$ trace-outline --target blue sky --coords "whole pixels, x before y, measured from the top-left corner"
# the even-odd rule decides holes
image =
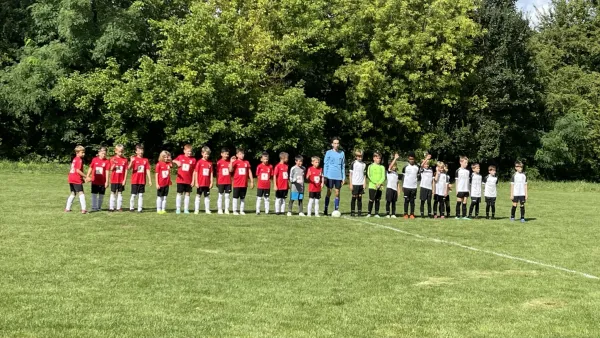
[[[536,14],[536,8],[543,11],[543,10],[547,9],[550,3],[550,0],[518,0],[517,5],[531,20],[534,25],[537,21]]]

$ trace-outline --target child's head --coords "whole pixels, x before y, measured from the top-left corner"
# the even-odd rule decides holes
[[[444,167],[444,171],[447,172],[448,172],[448,166],[445,162],[443,165]]]
[[[521,161],[516,161],[515,164],[515,170],[520,173],[523,169],[523,165]]]
[[[318,167],[320,163],[320,158],[316,156],[314,156],[311,158],[311,162],[313,166],[313,167],[318,168]]]
[[[437,171],[442,172],[444,172],[445,168],[443,167],[445,166],[444,162],[440,161],[439,161],[436,163]]]
[[[184,155],[188,157],[192,156],[192,146],[190,144],[186,144],[186,146],[185,144],[183,148],[184,152]]]
[[[137,144],[135,147],[135,152],[137,156],[142,157],[144,153],[144,146],[141,144]]]
[[[240,148],[237,148],[236,151],[236,158],[240,160],[243,160],[245,153],[244,149]]]
[[[429,161],[427,160],[423,162],[422,166],[424,169],[428,169],[429,167]]]
[[[81,157],[83,157],[85,154],[85,148],[83,146],[79,145],[77,147],[76,145],[75,152],[76,156]]]
[[[460,158],[460,162],[461,168],[465,169],[468,165],[468,158],[465,156],[461,156]]]
[[[267,163],[268,165],[269,159],[269,153],[265,151],[261,155],[261,163],[266,165]]]
[[[475,173],[479,173],[480,171],[480,165],[476,163],[471,166],[473,172]]]
[[[339,147],[340,143],[340,139],[337,137],[333,137],[332,140],[332,146],[333,150],[336,150],[337,151]]]
[[[229,149],[227,148],[222,148],[221,151],[221,155],[222,159],[227,160],[229,157]]]
[[[295,164],[298,166],[302,166],[303,162],[303,156],[299,155],[298,154],[295,158]]]
[[[381,154],[379,152],[375,152],[373,155],[373,159],[374,163],[379,164],[381,163]]]
[[[491,164],[488,168],[488,173],[493,176],[495,176],[496,172],[496,166],[492,165]]]
[[[169,162],[170,154],[168,151],[161,151],[161,153],[159,155],[158,161],[161,162]]]
[[[363,157],[363,151],[359,149],[358,149],[354,151],[355,159],[359,161],[362,161]]]
[[[203,159],[206,160],[210,157],[211,151],[209,147],[208,146],[204,146],[201,150]]]
[[[410,165],[414,165],[415,163],[415,154],[411,152],[412,153],[409,153],[408,157],[408,161]]]
[[[287,163],[288,161],[289,156],[288,153],[284,152],[281,152],[279,155],[280,162],[283,163]]]
[[[100,147],[98,153],[98,157],[101,159],[105,159],[106,157],[107,152],[107,148],[105,147]]]
[[[124,150],[124,146],[121,144],[117,144],[114,151],[117,156],[123,156]]]

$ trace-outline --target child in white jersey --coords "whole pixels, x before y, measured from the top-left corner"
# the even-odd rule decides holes
[[[469,220],[467,217],[467,201],[470,193],[469,184],[470,173],[467,168],[468,164],[468,158],[464,156],[460,156],[460,163],[461,167],[457,169],[455,177],[456,185],[457,196],[456,205],[456,219],[461,219],[461,205],[462,207],[462,219]]]
[[[513,203],[511,211],[511,221],[515,221],[515,216],[517,205],[520,204],[520,213],[521,217],[520,219],[523,224],[525,221],[525,204],[528,198],[528,191],[526,175],[522,172],[523,168],[522,162],[516,160],[515,165],[515,172],[511,180],[511,199]]]
[[[363,150],[355,150],[355,160],[351,165],[350,170],[349,183],[352,190],[351,211],[351,217],[355,217],[355,211],[357,205],[358,207],[358,217],[362,216],[362,196],[366,187],[365,172],[366,168],[366,164],[362,161],[363,157]]]
[[[471,168],[473,172],[471,175],[471,187],[470,191],[471,199],[471,204],[469,210],[469,218],[472,218],[473,212],[475,209],[475,217],[477,220],[479,213],[479,207],[481,200],[482,177],[480,174],[480,164],[473,164]]]
[[[396,153],[388,168],[387,174],[386,199],[386,218],[396,218],[396,205],[398,197],[398,191],[400,188],[399,179],[397,171],[397,167],[396,162],[399,157],[400,156]]]
[[[491,219],[495,219],[495,205],[497,194],[497,187],[498,179],[496,176],[496,167],[492,165],[488,167],[488,171],[489,175],[486,176],[482,181],[485,187],[485,192],[484,193],[486,205],[486,219],[490,219],[490,208],[492,213]]]
[[[436,173],[434,178],[435,186],[435,193],[433,209],[434,218],[438,218],[437,213],[439,203],[439,209],[440,217],[444,220],[444,214],[446,210],[445,205],[445,200],[448,195],[449,189],[450,177],[446,174],[445,165],[441,161],[437,163],[436,169]]]
[[[414,219],[415,200],[417,193],[417,183],[418,179],[419,167],[415,162],[415,157],[414,153],[410,153],[408,157],[408,164],[403,168],[402,172],[403,182],[404,204],[404,219]],[[409,204],[410,206],[410,217],[409,214]]]
[[[434,174],[432,169],[429,165],[429,160],[431,159],[431,155],[427,154],[421,165],[419,173],[420,179],[420,198],[421,202],[420,207],[420,211],[421,217],[424,217],[424,206],[427,202],[428,217],[432,217],[431,209],[432,205],[433,189],[433,180]]]

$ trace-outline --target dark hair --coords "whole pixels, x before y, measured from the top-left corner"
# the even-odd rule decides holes
[[[470,166],[473,168],[476,167],[480,167],[480,164],[478,163],[474,163]]]
[[[515,166],[521,166],[522,168],[523,164],[522,162],[517,160],[516,162],[515,160]]]
[[[295,158],[296,162],[298,160],[302,161],[303,160],[303,156],[301,155],[296,155]]]
[[[236,148],[236,153],[245,153],[245,152],[243,148]]]
[[[263,153],[262,151],[261,157],[269,157],[269,153],[265,151]]]
[[[221,154],[222,153],[226,152],[229,153],[229,149],[225,147],[224,146],[221,150]]]
[[[143,151],[144,147],[143,144],[136,144],[135,149],[136,147],[136,151],[138,149],[142,149]]]
[[[377,157],[381,158],[381,153],[379,152],[374,152],[373,157]]]
[[[496,166],[495,165],[491,165],[488,167],[488,171],[491,170],[496,170]]]
[[[337,141],[335,140],[340,141],[340,138],[338,136],[334,136],[331,140],[331,142],[335,141]]]
[[[411,157],[415,158],[416,157],[414,152],[410,152],[408,155],[409,159]]]

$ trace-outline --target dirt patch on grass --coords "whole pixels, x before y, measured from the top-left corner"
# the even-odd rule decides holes
[[[445,277],[430,277],[426,280],[415,284],[417,286],[433,286],[448,285],[453,284],[453,278]]]
[[[556,299],[542,298],[538,298],[540,299],[534,299],[526,302],[522,305],[526,308],[548,310],[561,308],[567,305],[564,301]]]

